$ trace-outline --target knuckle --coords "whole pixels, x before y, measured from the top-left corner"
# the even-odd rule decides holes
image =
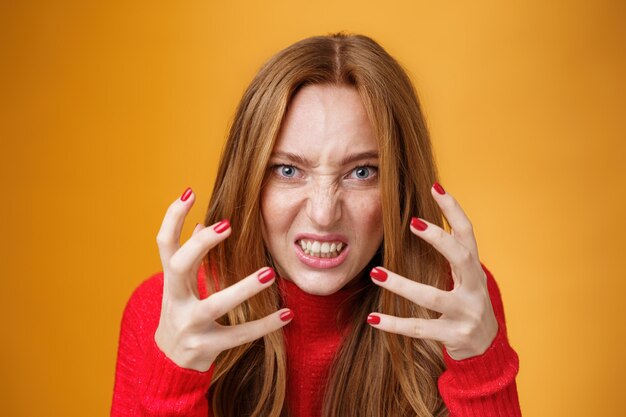
[[[484,317],[486,317],[487,313],[487,306],[483,303],[478,303],[478,304],[475,309],[471,316],[471,321],[477,325],[480,324]]]
[[[234,341],[237,347],[238,346],[248,343],[250,339],[249,338],[250,336],[249,331],[245,328],[240,328],[236,333],[235,331]]]
[[[203,316],[208,317],[212,319],[218,319],[220,314],[221,309],[219,301],[214,297],[215,293],[206,299],[203,308]]]
[[[180,204],[180,199],[176,199],[175,201],[170,204],[167,210],[167,215],[179,216],[180,215],[185,212],[184,211],[184,207]]]
[[[455,198],[450,195],[451,194],[446,193],[446,194],[442,200],[441,205],[446,209],[452,209],[459,205],[458,204]]]
[[[459,325],[458,334],[459,341],[463,343],[463,344],[467,344],[472,341],[473,329],[474,329],[473,325],[467,323],[460,326]]]
[[[471,222],[472,221],[466,220],[468,221],[463,222],[458,228],[457,232],[464,235],[468,235],[473,233],[473,226]]]
[[[169,206],[164,217],[164,219],[173,219],[175,220],[181,217],[184,217],[186,212],[185,208],[181,203],[180,205],[180,200],[176,200]]]
[[[459,263],[462,265],[468,265],[472,263],[473,261],[473,257],[472,252],[466,249],[462,249],[461,253],[459,256]]]
[[[436,307],[441,305],[443,301],[443,299],[442,295],[438,292],[433,292],[426,296],[426,300],[427,307]]]
[[[412,323],[411,328],[411,333],[414,337],[419,338],[422,336],[423,332],[423,325],[422,321],[418,320],[416,320]]]
[[[206,228],[199,231],[193,235],[190,239],[190,241],[195,242],[199,244],[204,244],[208,241],[210,237],[208,233]]]
[[[157,235],[156,238],[156,242],[159,247],[165,246],[171,243],[171,239],[166,236],[161,230]]]
[[[170,259],[168,263],[168,270],[172,273],[176,275],[180,275],[183,274],[188,271],[189,266],[176,254],[174,254]]]
[[[164,222],[169,220],[178,218],[182,213],[181,207],[176,203],[178,202],[175,202],[170,205],[166,211],[164,218]]]
[[[436,237],[439,241],[444,241],[445,237],[446,239],[447,232],[446,232],[441,228],[437,228]]]
[[[192,334],[185,338],[185,348],[188,352],[192,352],[194,353],[202,351],[204,346],[204,341],[202,337],[200,335],[196,334]]]
[[[386,325],[390,332],[394,333],[403,334],[406,330],[407,329],[403,329],[396,319],[391,318],[391,319],[386,321]]]
[[[257,338],[261,337],[270,333],[275,330],[276,327],[275,322],[271,317],[268,317],[260,321],[260,331]],[[281,326],[283,324],[282,320],[281,322]]]
[[[256,277],[254,279],[244,283],[247,285],[242,285],[238,292],[238,297],[240,297],[240,300],[248,300],[253,297],[258,293],[259,289],[263,288]]]
[[[195,234],[191,237],[189,243],[192,244],[197,245],[202,248],[212,247],[214,243],[215,238],[213,232],[210,228],[206,228],[201,230]]]
[[[197,254],[197,253],[202,251],[205,246],[198,238],[198,237],[197,233],[196,235],[191,237],[185,244],[189,249],[188,253],[192,253]]]
[[[481,322],[481,317],[477,311],[472,311],[468,317],[467,317],[465,326],[463,326],[464,330],[464,334],[473,334],[478,327],[480,326]]]

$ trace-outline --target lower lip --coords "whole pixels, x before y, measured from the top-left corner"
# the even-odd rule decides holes
[[[321,258],[312,256],[305,254],[301,247],[298,243],[294,243],[294,245],[298,259],[303,263],[308,266],[319,269],[327,269],[336,267],[342,264],[345,260],[347,256],[349,250],[349,246],[345,247],[339,254],[337,257],[331,258]]]

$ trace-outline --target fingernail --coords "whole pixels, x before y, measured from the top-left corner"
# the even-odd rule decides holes
[[[386,281],[388,276],[386,272],[382,270],[375,268],[373,268],[370,273],[370,276],[378,281],[382,282]]]
[[[230,223],[228,219],[225,219],[213,227],[214,231],[218,233],[222,233],[228,229],[229,227],[230,229]]]
[[[191,195],[192,191],[191,187],[188,187],[181,196],[180,198],[182,201],[186,201],[189,197]]]
[[[285,322],[291,320],[294,316],[294,314],[292,310],[288,310],[280,314],[280,319]]]
[[[421,231],[425,231],[428,226],[427,224],[418,218],[417,217],[413,217],[411,221],[411,225],[415,228]]]
[[[264,284],[268,282],[275,277],[275,273],[274,269],[270,268],[258,274],[258,278],[261,283]]]
[[[433,186],[437,192],[441,195],[445,194],[445,190],[443,188],[438,182],[435,182],[433,185]]]
[[[380,323],[380,317],[376,315],[370,314],[367,318],[367,323],[371,324],[376,325]]]

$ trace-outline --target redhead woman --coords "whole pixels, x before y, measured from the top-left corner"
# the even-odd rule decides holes
[[[253,416],[257,417],[520,416],[515,379],[518,371],[518,357],[507,341],[502,301],[494,278],[481,262],[471,222],[457,200],[439,184],[427,128],[415,90],[403,69],[380,45],[367,36],[336,34],[304,39],[279,52],[262,67],[242,97],[230,130],[205,220],[181,246],[181,229],[197,197],[189,188],[169,206],[156,239],[164,271],[141,283],[129,300],[122,319],[112,416]]]

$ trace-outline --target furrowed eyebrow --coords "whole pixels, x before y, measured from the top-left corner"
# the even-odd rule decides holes
[[[271,154],[271,158],[280,157],[301,165],[310,167],[314,164],[306,158],[300,155],[289,152],[278,151]],[[340,165],[347,165],[356,161],[364,160],[369,159],[378,159],[378,152],[376,151],[361,152],[363,153],[352,154],[347,156],[340,161]]]
[[[356,154],[349,155],[341,160],[340,164],[342,165],[346,165],[357,161],[369,159],[378,159],[378,152],[376,151],[366,151],[368,152],[364,152]]]
[[[272,153],[272,154],[270,158],[275,158],[277,157],[289,160],[289,161],[294,162],[301,165],[308,166],[310,166],[309,167],[313,165],[311,161],[300,155],[289,152],[286,152],[279,151]]]

